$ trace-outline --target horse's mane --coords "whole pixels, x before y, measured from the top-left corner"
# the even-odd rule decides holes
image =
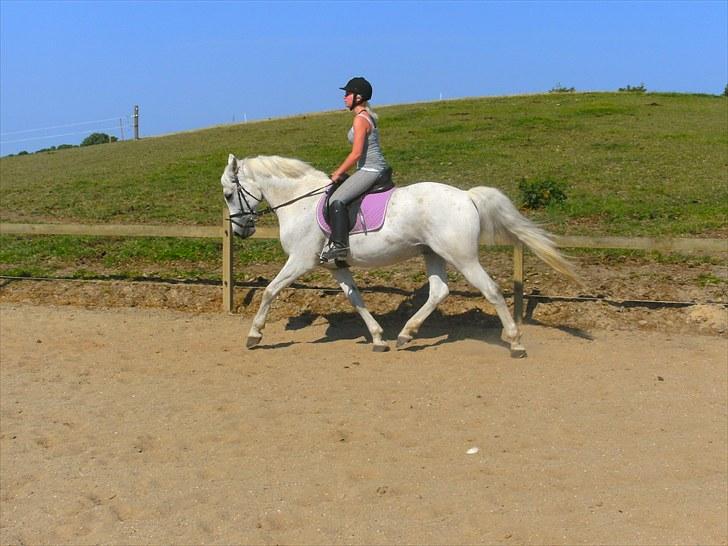
[[[322,173],[310,165],[298,159],[286,158],[275,156],[259,156],[251,158],[246,158],[244,163],[245,167],[253,177],[262,176],[297,179],[313,175],[322,175]]]

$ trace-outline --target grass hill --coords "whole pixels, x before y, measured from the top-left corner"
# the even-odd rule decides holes
[[[615,94],[561,94],[458,100],[379,108],[384,152],[394,167],[398,184],[435,179],[465,188],[477,185],[498,186],[518,202],[520,180],[551,179],[565,183],[567,199],[563,206],[546,211],[545,217],[555,220],[558,232],[593,231],[604,234],[701,234],[724,226],[728,205],[728,98],[709,96],[619,93]],[[0,217],[4,221],[153,222],[206,224],[217,223],[222,200],[218,181],[229,152],[242,156],[272,154],[300,158],[329,173],[348,152],[345,134],[351,119],[345,111],[227,126],[161,137],[0,159]]]
[[[378,108],[384,153],[394,168],[396,184],[404,185],[421,180],[442,181],[463,188],[479,185],[495,186],[506,192],[519,206],[523,199],[518,187],[521,182],[553,181],[564,189],[566,201],[526,213],[536,220],[547,222],[551,231],[562,234],[680,236],[725,236],[728,213],[728,98],[706,95],[619,93],[557,93],[540,95],[453,100]],[[0,159],[0,220],[7,222],[166,223],[217,225],[223,204],[219,180],[229,152],[241,157],[265,154],[300,158],[329,173],[349,151],[345,136],[352,119],[347,112],[330,112],[262,122],[222,126],[198,131]],[[27,238],[3,237],[2,262],[18,262],[19,245],[30,246]]]

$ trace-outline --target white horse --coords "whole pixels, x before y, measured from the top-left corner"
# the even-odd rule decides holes
[[[503,337],[510,345],[512,357],[522,357],[527,354],[520,342],[521,332],[512,317],[498,287],[482,267],[478,260],[479,243],[504,244],[521,241],[552,268],[578,281],[572,266],[559,252],[547,233],[519,213],[507,197],[497,189],[479,186],[465,191],[441,183],[421,182],[396,189],[391,197],[385,221],[380,231],[351,235],[348,263],[355,267],[378,267],[392,264],[420,255],[424,256],[429,282],[429,296],[426,302],[407,322],[397,337],[397,348],[409,343],[424,321],[448,294],[446,263],[452,264],[494,306],[503,326]],[[264,199],[278,217],[281,245],[288,257],[284,266],[264,291],[261,304],[248,334],[247,347],[252,348],[260,342],[271,303],[281,290],[320,264],[319,255],[328,239],[316,222],[317,201],[330,181],[326,174],[299,160],[270,156],[240,159],[231,154],[221,179],[225,201],[229,209],[234,233],[244,238],[253,235],[258,206]],[[385,351],[390,348],[382,338],[383,330],[367,309],[348,268],[334,268],[331,272],[366,324],[373,341],[374,351]]]

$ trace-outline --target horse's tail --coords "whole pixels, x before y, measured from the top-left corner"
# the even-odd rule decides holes
[[[507,196],[495,188],[481,186],[470,189],[468,194],[474,203],[479,213],[481,230],[480,239],[484,244],[511,244],[519,241],[526,245],[542,260],[554,269],[581,284],[582,282],[572,265],[559,251],[550,234],[522,215],[516,208]]]

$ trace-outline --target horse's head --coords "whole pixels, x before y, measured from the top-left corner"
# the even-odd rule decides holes
[[[255,231],[255,210],[262,200],[262,196],[255,196],[259,191],[252,181],[245,177],[244,161],[238,159],[231,153],[228,159],[228,163],[221,177],[224,197],[229,210],[233,233],[243,238],[250,237]]]

